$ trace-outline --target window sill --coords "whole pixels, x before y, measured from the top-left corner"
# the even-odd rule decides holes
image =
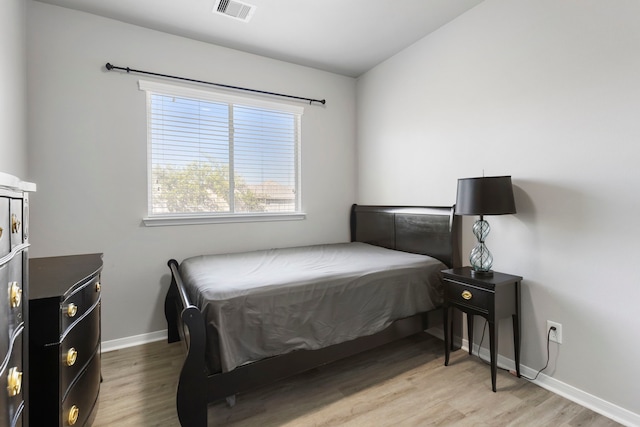
[[[155,226],[167,226],[190,225],[228,223],[262,222],[281,221],[304,220],[307,213],[297,212],[299,213],[269,214],[246,214],[224,215],[191,215],[159,216],[143,218],[144,225],[148,227]]]

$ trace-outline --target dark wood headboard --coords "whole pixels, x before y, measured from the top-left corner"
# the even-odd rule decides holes
[[[391,249],[431,256],[438,259],[451,268],[461,266],[461,247],[460,218],[454,215],[454,207],[422,207],[400,206],[371,206],[353,204],[351,211],[350,223],[351,229],[351,241],[363,242]]]

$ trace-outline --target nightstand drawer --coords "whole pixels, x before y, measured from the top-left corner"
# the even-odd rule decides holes
[[[448,279],[444,279],[444,296],[447,301],[453,304],[459,304],[486,313],[489,311],[493,303],[494,293],[489,290],[473,286]]]

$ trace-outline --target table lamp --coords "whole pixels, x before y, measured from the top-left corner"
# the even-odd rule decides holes
[[[493,258],[484,242],[490,231],[489,223],[483,219],[485,215],[492,215],[515,214],[516,210],[511,179],[510,175],[493,177],[464,178],[458,180],[457,194],[455,210],[455,215],[479,215],[479,219],[473,224],[473,232],[477,239],[477,243],[470,253],[470,262],[472,269],[472,275],[488,277],[493,275],[492,269]]]

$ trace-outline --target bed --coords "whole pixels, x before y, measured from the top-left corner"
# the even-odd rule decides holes
[[[179,421],[184,426],[207,426],[207,404],[225,398],[232,404],[237,394],[425,330],[442,323],[442,295],[440,270],[460,265],[460,218],[453,215],[453,207],[413,207],[352,205],[350,217],[351,242],[190,257],[179,263],[173,259],[168,262],[172,278],[165,300],[169,342],[184,340],[187,350],[178,385],[176,402]]]

